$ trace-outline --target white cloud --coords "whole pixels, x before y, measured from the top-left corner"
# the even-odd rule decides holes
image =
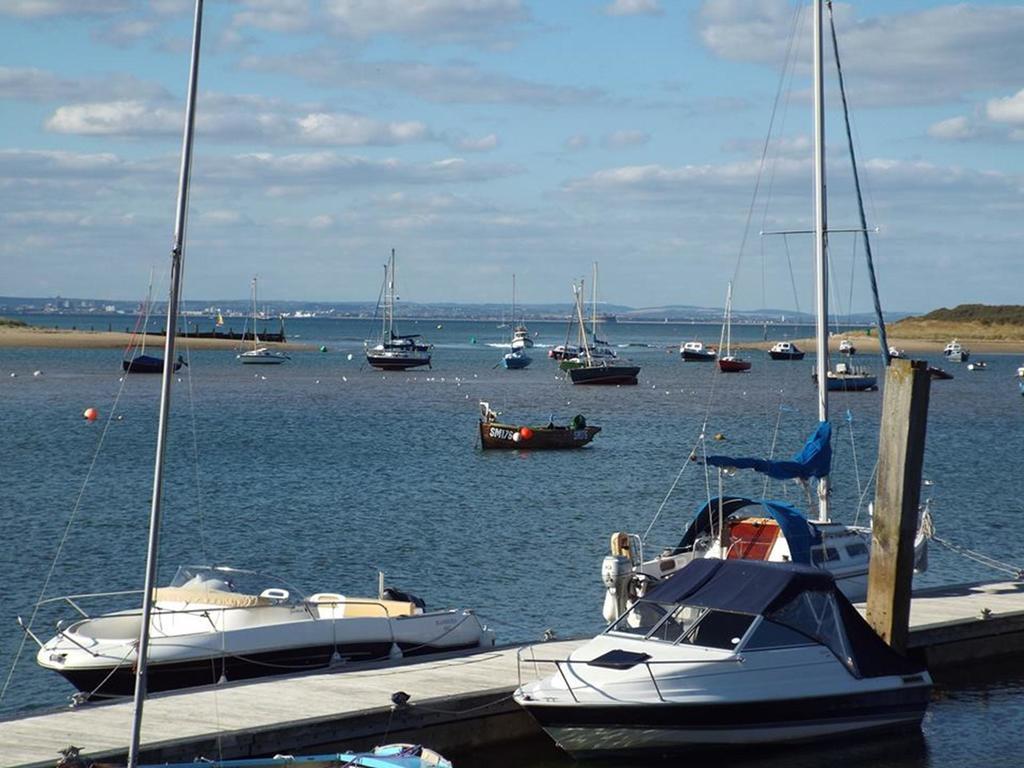
[[[247,222],[248,218],[238,211],[234,210],[220,209],[222,210],[214,210],[204,211],[200,213],[199,220],[204,223],[223,225],[237,225]]]
[[[497,148],[500,143],[498,136],[494,132],[477,138],[464,137],[459,139],[455,142],[455,146],[464,151],[479,152],[490,151]]]
[[[201,106],[197,115],[197,133],[205,139],[234,141],[240,138],[257,139],[267,142],[330,146],[390,145],[437,140],[423,123],[418,121],[384,122],[359,114],[326,111],[255,96],[214,94],[206,93],[201,95]],[[157,136],[176,137],[180,134],[183,118],[183,107],[168,100],[148,102],[137,99],[60,106],[45,122],[46,129],[55,133],[83,135],[113,135],[134,137]]]
[[[965,116],[958,116],[933,123],[927,130],[928,135],[934,138],[942,140],[965,140],[973,138],[977,135],[977,130],[971,119]]]
[[[611,133],[604,137],[603,144],[607,147],[617,149],[642,145],[648,143],[650,139],[650,135],[644,131],[636,130],[619,130]]]
[[[614,0],[604,8],[604,13],[611,16],[654,15],[661,15],[663,11],[659,4],[658,0]]]
[[[277,32],[295,32],[307,29],[312,21],[308,0],[242,0],[243,9],[235,13],[232,19],[232,25],[239,27],[250,27]]]
[[[27,19],[78,16],[104,16],[134,10],[131,0],[0,0],[0,15],[4,15]]]
[[[969,93],[988,90],[994,86],[1019,85],[1024,78],[1024,57],[1020,57],[1020,41],[1024,36],[1024,6],[971,5],[966,3],[858,19],[851,5],[835,5],[837,32],[848,88],[856,105],[927,104],[954,101]],[[782,66],[796,10],[787,0],[705,0],[696,18],[701,39],[710,50],[721,58]],[[804,13],[800,39],[809,39],[809,13]],[[810,57],[797,65],[806,72]]]
[[[584,134],[574,134],[574,135],[565,140],[564,147],[570,151],[578,151],[587,148],[590,143],[589,137]]]
[[[547,107],[595,103],[604,96],[600,89],[552,85],[484,71],[474,64],[467,62],[451,62],[439,65],[416,61],[395,61],[391,60],[361,61],[346,57],[331,49],[322,49],[314,52],[284,56],[246,56],[240,63],[245,68],[276,73],[287,73],[319,85],[372,91],[381,89],[392,90],[413,95],[417,98],[440,103],[524,104]]]
[[[445,43],[462,43],[471,42],[500,43],[531,17],[520,0],[326,0],[324,9],[340,34],[357,38],[367,38],[379,35],[392,35],[424,42]]]
[[[41,102],[74,99],[81,101],[144,98],[166,96],[166,91],[159,85],[142,81],[130,76],[116,75],[87,79],[68,79],[46,70],[31,68],[0,67],[0,98],[14,100]]]
[[[117,101],[111,102],[61,106],[45,122],[46,130],[56,133],[84,135],[166,135],[172,133],[175,125],[181,122],[180,112],[170,108],[155,108],[143,101]]]
[[[327,145],[347,146],[360,145],[391,145],[426,140],[429,136],[429,131],[422,122],[384,123],[361,115],[313,113],[296,120],[301,140],[306,142]]]
[[[151,37],[158,28],[160,23],[150,19],[128,19],[116,23],[96,33],[97,39],[118,47],[125,47]]]
[[[1024,88],[1012,96],[994,99],[988,101],[985,108],[985,114],[991,120],[999,123],[1024,124]]]

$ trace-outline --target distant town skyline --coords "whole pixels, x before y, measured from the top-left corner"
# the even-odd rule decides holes
[[[722,305],[728,280],[734,280],[737,310],[770,307],[807,312],[812,305],[810,237],[761,235],[762,230],[801,229],[810,224],[809,5],[788,0],[673,2],[666,0],[474,0],[206,0],[184,296],[246,298],[252,274],[260,274],[261,294],[276,300],[343,302],[375,300],[389,249],[397,248],[400,296],[411,303],[502,303],[510,300],[514,272],[522,304],[568,304],[572,280],[591,282],[591,262],[599,261],[601,302],[637,307]],[[0,152],[0,294],[27,297],[75,295],[134,302],[145,294],[150,268],[166,272],[170,243],[193,0],[0,0],[0,96],[6,125]],[[1024,206],[1024,5],[1014,2],[867,1],[835,4],[836,28],[853,112],[855,139],[885,309],[918,313],[963,303],[1017,304]],[[862,313],[871,307],[862,252],[852,234],[832,236],[833,311]],[[838,229],[856,225],[848,159],[832,76],[828,122],[831,223]]]

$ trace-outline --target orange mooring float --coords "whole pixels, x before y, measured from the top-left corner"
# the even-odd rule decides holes
[[[87,420],[91,422],[97,420],[99,413],[97,409],[93,407],[88,407],[83,413],[83,417]]]

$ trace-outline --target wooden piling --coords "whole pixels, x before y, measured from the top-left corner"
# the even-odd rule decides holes
[[[927,362],[893,359],[887,371],[880,428],[878,467],[872,525],[872,547],[869,570],[866,620],[888,644],[900,653],[906,653],[909,628],[911,588],[917,522],[930,386]]]

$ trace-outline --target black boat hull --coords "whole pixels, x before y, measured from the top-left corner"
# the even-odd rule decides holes
[[[572,368],[568,371],[571,382],[575,385],[637,385],[640,366],[634,366],[609,365],[610,366],[596,366],[590,367],[584,366]]]
[[[769,353],[771,360],[777,360],[790,361],[803,360],[805,356],[805,352],[774,352],[770,351]]]
[[[717,358],[717,354],[711,353],[700,353],[689,351],[684,351],[680,354],[684,362],[714,362]]]
[[[162,374],[164,367],[164,362],[162,358],[146,355],[140,355],[130,360],[123,360],[122,363],[123,370],[128,373],[143,373]],[[173,368],[174,372],[180,370],[182,363],[180,359],[175,361]]]
[[[367,355],[367,362],[370,366],[379,370],[392,371],[402,371],[425,366],[430,366],[431,361],[430,358],[399,359],[390,357],[383,357]]]
[[[559,745],[576,758],[603,756],[619,753],[660,752],[699,747],[735,745],[804,742],[857,732],[902,729],[918,727],[928,704],[930,685],[913,685],[892,690],[846,695],[732,703],[701,702],[697,704],[662,703],[601,706],[549,706],[524,704],[529,712]]]

